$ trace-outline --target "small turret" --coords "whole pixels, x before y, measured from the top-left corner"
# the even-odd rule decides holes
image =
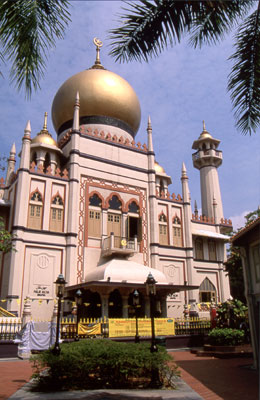
[[[10,153],[8,160],[7,170],[6,177],[6,186],[7,186],[11,183],[11,179],[13,175],[15,170],[16,156],[16,149],[15,144],[14,142],[11,148]]]
[[[153,152],[154,151],[153,148],[152,131],[151,119],[149,115],[148,120],[147,126],[148,142],[148,150],[149,152]]]
[[[31,127],[30,120],[28,120],[26,126],[24,130],[24,135],[22,141],[22,146],[20,163],[19,169],[29,169],[30,161],[30,153],[31,133]]]
[[[80,102],[79,93],[77,90],[75,101],[74,109],[73,124],[73,130],[79,130],[79,116]]]

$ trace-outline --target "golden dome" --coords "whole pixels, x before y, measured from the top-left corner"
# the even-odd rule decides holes
[[[207,131],[205,126],[205,122],[203,119],[203,130],[200,135],[198,140],[210,138],[212,138],[211,134]]]
[[[58,147],[57,143],[52,137],[47,128],[47,112],[45,112],[44,118],[44,122],[43,129],[38,133],[36,137],[32,139],[31,144],[33,145],[37,144],[41,145],[40,144]]]
[[[128,82],[118,75],[101,67],[95,67],[78,73],[69,78],[60,88],[56,94],[52,106],[52,117],[54,128],[58,134],[67,128],[72,127],[75,99],[77,91],[79,92],[80,104],[80,124],[84,123],[84,117],[107,117],[107,123],[114,125],[112,121],[117,121],[117,126],[121,126],[127,130],[134,136],[139,128],[141,113],[139,101],[135,92]],[[100,123],[102,123],[102,118],[100,118]]]
[[[49,145],[57,147],[57,143],[52,137],[49,133],[41,133],[41,132],[33,139],[32,140],[31,144],[42,144]]]
[[[160,174],[164,173],[165,175],[165,171],[163,167],[161,166],[155,161],[155,162],[154,164],[156,173]]]

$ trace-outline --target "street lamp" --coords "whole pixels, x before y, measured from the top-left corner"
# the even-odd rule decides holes
[[[65,280],[63,275],[61,274],[60,273],[57,279],[54,283],[56,284],[56,296],[58,299],[58,310],[57,315],[56,334],[56,339],[54,347],[52,351],[54,355],[59,355],[60,353],[59,339],[60,323],[61,305],[61,301],[64,295],[65,285],[67,283]]]
[[[152,336],[150,352],[156,352],[158,351],[158,347],[156,346],[155,333],[154,313],[155,304],[156,288],[156,283],[157,283],[153,276],[150,272],[145,283],[146,285],[146,292],[150,299],[150,308],[151,320]]]
[[[81,305],[82,301],[82,293],[80,289],[78,289],[75,295],[75,300],[77,308],[76,321],[76,334],[75,341],[79,341],[78,330],[78,324],[79,320],[78,322],[79,306]]]
[[[133,294],[133,306],[135,310],[136,326],[136,332],[135,339],[135,343],[140,343],[140,337],[138,333],[138,321],[137,308],[139,307],[140,299],[139,293],[138,290],[135,290]]]

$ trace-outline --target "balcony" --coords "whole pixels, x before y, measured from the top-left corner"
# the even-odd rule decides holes
[[[102,244],[102,256],[106,257],[114,254],[126,256],[133,255],[133,254],[138,252],[138,246],[137,237],[131,239],[119,236],[115,236],[112,232],[111,235],[103,239]]]

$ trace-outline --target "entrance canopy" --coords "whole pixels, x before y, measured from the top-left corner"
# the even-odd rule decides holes
[[[97,267],[86,275],[86,282],[93,281],[100,281],[105,282],[105,281],[129,283],[139,283],[143,284],[146,280],[149,273],[151,273],[155,279],[159,284],[168,284],[166,276],[160,271],[143,265],[135,262],[124,259],[115,259],[115,258],[102,265]]]
[[[175,285],[171,283],[168,283],[167,279],[163,272],[153,268],[148,267],[130,260],[114,258],[113,259],[97,267],[88,273],[85,278],[85,282],[65,288],[70,291],[79,289],[77,288],[87,288],[95,290],[103,288],[111,288],[112,291],[115,288],[136,288],[145,289],[145,282],[150,272],[157,282],[156,285],[157,290],[162,294],[166,296],[170,294],[182,291],[198,289],[199,286],[187,285]]]

